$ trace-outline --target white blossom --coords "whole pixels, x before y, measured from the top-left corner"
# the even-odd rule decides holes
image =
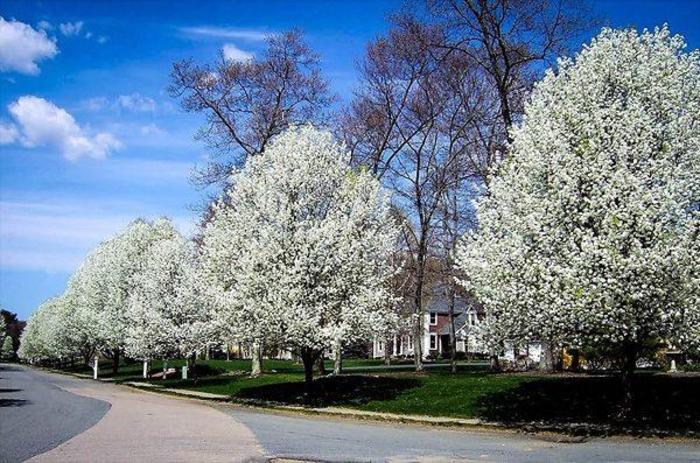
[[[244,168],[233,175],[231,189],[226,199],[217,205],[213,218],[203,232],[203,271],[219,313],[219,322],[239,339],[272,341],[293,348],[316,350],[327,348],[336,340],[347,342],[367,338],[393,320],[389,306],[393,303],[386,282],[394,273],[389,257],[395,246],[396,227],[389,215],[388,199],[376,179],[367,172],[354,172],[348,165],[349,155],[329,134],[310,127],[293,128],[281,135],[260,155],[250,159]]]
[[[684,40],[664,27],[651,32],[606,29],[573,59],[560,59],[557,72],[550,70],[534,90],[521,125],[514,130],[510,156],[494,176],[490,194],[478,204],[479,229],[465,237],[456,257],[467,278],[461,283],[475,292],[485,305],[488,328],[492,341],[540,339],[571,345],[637,345],[651,339],[663,339],[685,346],[697,345],[700,336],[699,271],[700,155],[700,53],[686,52]]]
[[[199,286],[194,251],[191,243],[176,232],[171,238],[161,240],[150,247],[142,256],[143,264],[141,269],[134,277],[134,286],[129,295],[127,317],[129,322],[126,338],[126,353],[132,357],[146,360],[156,358],[167,358],[179,355],[188,357],[204,349],[211,336],[208,308],[199,294]]]

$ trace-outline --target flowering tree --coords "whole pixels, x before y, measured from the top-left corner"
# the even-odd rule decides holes
[[[199,292],[194,253],[191,243],[184,239],[179,233],[175,233],[170,238],[161,240],[150,247],[142,256],[143,264],[141,269],[133,278],[133,290],[129,293],[127,316],[129,323],[126,332],[126,352],[129,356],[145,360],[156,358],[166,359],[175,355],[181,355],[188,358],[194,358],[195,354],[205,348],[210,332],[209,313],[202,297],[198,297]]]
[[[69,346],[63,337],[63,323],[67,312],[62,297],[50,298],[40,305],[29,319],[21,338],[20,348],[18,354],[21,358],[29,360],[37,360],[58,359],[71,354]]]
[[[630,375],[646,342],[664,340],[687,346],[698,343],[698,277],[700,218],[700,53],[686,53],[684,40],[664,28],[649,32],[606,29],[573,59],[560,60],[558,72],[549,71],[535,89],[521,126],[514,130],[510,156],[492,181],[491,194],[478,204],[479,230],[467,236],[457,254],[458,263],[467,276],[463,284],[479,296],[487,311],[488,332],[493,341],[538,339],[571,346],[597,346],[615,348],[622,355],[626,405],[631,399]]]
[[[323,350],[341,341],[348,342],[368,338],[390,321],[391,298],[386,284],[394,272],[389,258],[396,241],[395,226],[389,215],[388,201],[377,180],[366,171],[353,172],[348,165],[348,153],[327,134],[310,127],[291,129],[278,137],[262,155],[249,160],[246,166],[234,175],[226,203],[216,208],[213,218],[203,232],[203,271],[215,289],[219,315],[245,339],[268,339],[298,350],[304,363],[307,389],[311,382],[313,364]]]
[[[162,240],[172,239],[176,232],[169,220],[160,219],[151,223],[143,220],[135,220],[123,232],[98,246],[88,257],[71,280],[68,291],[73,293],[73,302],[79,311],[83,311],[82,318],[89,337],[102,353],[112,358],[114,373],[118,370],[119,358],[125,347],[126,333],[129,322],[127,312],[129,297],[136,287],[136,277],[144,266],[144,256],[152,246]]]
[[[7,330],[6,322],[5,321],[3,317],[0,317],[0,344],[2,344],[7,334],[6,330]]]

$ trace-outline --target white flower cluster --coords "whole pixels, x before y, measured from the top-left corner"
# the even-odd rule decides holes
[[[692,348],[700,339],[700,239],[700,53],[686,53],[684,40],[663,28],[650,32],[606,29],[573,59],[560,60],[557,72],[550,70],[534,90],[522,124],[514,130],[510,156],[493,178],[491,194],[478,203],[479,230],[466,236],[457,253],[457,262],[467,276],[462,283],[482,300],[486,308],[488,333],[494,345],[507,340],[539,339],[571,346],[637,345],[651,339],[661,339]]]

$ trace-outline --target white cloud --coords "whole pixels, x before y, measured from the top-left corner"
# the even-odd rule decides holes
[[[14,143],[18,139],[19,135],[17,128],[13,124],[9,123],[4,123],[0,122],[0,145],[4,145]]]
[[[199,27],[189,27],[179,28],[180,32],[190,36],[196,36],[208,38],[241,39],[251,41],[265,41],[272,33],[264,30],[246,29],[228,28],[209,26],[201,26]]]
[[[119,107],[133,111],[148,112],[154,111],[156,107],[156,102],[152,98],[135,93],[130,94],[132,95],[120,95],[117,99],[116,103]]]
[[[40,29],[48,31],[53,30],[53,25],[49,22],[45,20],[42,20],[37,23],[37,28]]]
[[[152,123],[142,126],[140,129],[140,133],[145,136],[152,135],[158,135],[158,136],[166,134],[166,132],[156,125],[157,124]]]
[[[253,54],[245,51],[237,47],[234,44],[228,43],[223,46],[222,52],[223,51],[224,58],[228,61],[237,62],[242,62],[249,61],[253,59]]]
[[[103,36],[99,36],[97,40],[99,44],[103,44],[107,42],[108,38],[109,37]]]
[[[81,101],[80,106],[81,109],[86,109],[90,111],[98,111],[103,109],[108,106],[109,100],[105,97],[94,97]]]
[[[62,23],[58,26],[61,32],[64,36],[75,36],[79,35],[83,27],[84,23],[83,21],[72,22]]]
[[[49,38],[44,30],[35,30],[31,26],[15,20],[7,21],[0,16],[0,71],[6,72],[11,71],[32,75],[36,75],[40,73],[38,62],[47,59],[51,59],[59,52],[54,40]]]
[[[16,140],[24,146],[30,148],[46,146],[58,149],[66,159],[73,161],[85,156],[97,159],[103,159],[112,151],[119,149],[123,145],[111,133],[101,132],[91,136],[87,134],[85,129],[79,126],[75,120],[67,111],[44,99],[34,96],[23,96],[8,106],[8,110],[15,121],[15,126],[18,133]]]

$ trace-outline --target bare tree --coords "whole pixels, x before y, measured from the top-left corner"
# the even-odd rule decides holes
[[[441,197],[454,177],[451,173],[460,164],[461,148],[446,141],[443,131],[446,126],[455,127],[455,112],[461,109],[452,102],[451,89],[446,84],[441,58],[431,44],[443,40],[440,29],[417,21],[408,14],[394,17],[389,34],[369,45],[366,57],[361,66],[362,84],[350,106],[341,119],[342,132],[357,164],[365,164],[394,191],[395,206],[402,211],[403,252],[407,257],[407,266],[411,271],[415,370],[422,371],[424,311],[429,268]]]
[[[585,1],[571,0],[428,0],[428,9],[433,19],[442,25],[447,41],[434,44],[453,53],[467,55],[480,65],[497,95],[503,128],[509,129],[522,113],[523,102],[534,82],[547,66],[554,64],[556,57],[568,52],[572,40],[595,24]]]
[[[326,111],[333,101],[326,81],[321,76],[318,56],[304,41],[301,32],[294,30],[268,37],[266,49],[259,58],[242,61],[229,61],[222,53],[214,64],[196,64],[190,59],[174,63],[171,70],[171,82],[168,89],[171,96],[180,100],[184,111],[199,113],[205,115],[205,124],[197,134],[197,138],[203,140],[212,151],[212,158],[206,168],[198,172],[193,179],[197,185],[207,186],[218,183],[225,183],[233,167],[242,164],[249,157],[263,152],[271,139],[291,125],[313,122],[319,125],[325,123]]]

